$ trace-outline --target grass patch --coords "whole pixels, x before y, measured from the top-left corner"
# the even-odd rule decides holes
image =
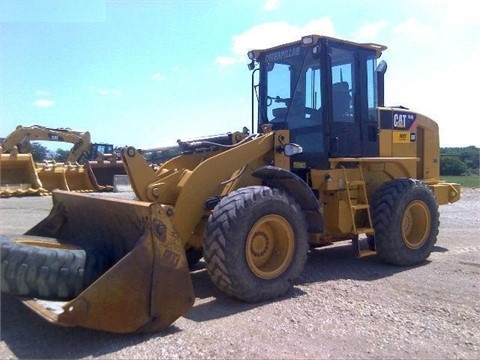
[[[469,176],[441,176],[441,180],[448,182],[458,183],[462,186],[460,187],[473,188],[479,188],[480,186],[480,176],[478,175],[471,175]]]

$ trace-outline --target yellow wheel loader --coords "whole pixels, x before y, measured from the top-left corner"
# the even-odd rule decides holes
[[[124,200],[92,194],[82,194],[54,191],[51,215],[22,235],[4,235],[0,237],[2,249],[2,291],[19,296],[24,303],[46,319],[56,324],[81,326],[115,332],[152,332],[164,329],[192,307],[195,299],[189,269],[203,257],[212,282],[224,293],[246,302],[264,301],[284,295],[294,284],[304,267],[309,249],[328,245],[338,241],[350,241],[359,256],[375,255],[387,263],[403,266],[419,265],[431,254],[439,229],[439,205],[457,201],[460,197],[460,185],[439,181],[439,133],[437,124],[429,118],[404,107],[385,107],[383,84],[386,63],[376,61],[387,47],[376,44],[361,44],[323,36],[313,35],[273,48],[248,52],[252,74],[252,129],[186,141],[178,141],[179,155],[153,170],[136,148],[125,147],[121,155],[137,200]]]

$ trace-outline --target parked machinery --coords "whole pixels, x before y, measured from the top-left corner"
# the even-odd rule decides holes
[[[46,194],[55,189],[74,191],[103,191],[112,189],[114,175],[126,173],[118,154],[115,154],[113,144],[92,143],[89,132],[74,131],[68,128],[51,128],[35,125],[26,127],[19,126],[1,142],[1,157],[0,162],[2,169],[0,180],[0,196]],[[67,159],[65,163],[58,163],[54,161],[34,162],[31,155],[32,149],[31,142],[39,140],[73,143]]]

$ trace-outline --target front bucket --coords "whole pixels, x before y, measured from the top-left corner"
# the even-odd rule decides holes
[[[50,192],[57,189],[64,190],[69,190],[66,179],[65,174],[65,169],[62,163],[36,163],[36,170],[43,186],[46,189]]]
[[[87,163],[90,166],[98,184],[102,186],[108,186],[113,187],[114,183],[114,175],[126,175],[126,170],[124,166],[122,161],[91,161]]]
[[[0,154],[0,196],[25,195],[36,193],[39,194],[48,192],[42,186],[42,182],[37,174],[34,161],[31,154]]]
[[[87,171],[83,165],[71,164],[64,165],[65,169],[65,176],[68,187],[70,191],[91,192],[97,190],[91,181],[89,175]]]
[[[53,199],[53,209],[48,217],[28,231],[25,235],[34,235],[55,238],[62,242],[84,247],[94,247],[105,256],[111,267],[92,284],[72,300],[65,302],[44,301],[40,299],[28,299],[22,301],[44,318],[58,325],[79,326],[119,333],[136,332],[157,332],[167,327],[194,305],[194,295],[183,243],[172,225],[173,207],[160,204],[110,198],[93,194],[81,194],[55,190],[52,195]]]

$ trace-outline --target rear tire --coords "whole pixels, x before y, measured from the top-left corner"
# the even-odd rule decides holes
[[[67,300],[75,297],[102,274],[107,268],[105,259],[96,250],[86,250],[76,246],[62,243],[53,238],[25,235],[0,235],[1,257],[1,290],[13,295],[33,297],[52,300]]]
[[[292,287],[293,283],[303,270],[308,250],[308,237],[306,221],[298,204],[285,193],[265,186],[253,186],[236,190],[223,198],[213,211],[208,220],[204,245],[204,255],[207,270],[214,284],[223,292],[231,296],[247,302],[253,302],[271,299],[284,294]]]
[[[439,224],[438,204],[431,190],[422,181],[411,179],[398,179],[386,183],[377,191],[372,206],[372,219],[375,232],[375,245],[378,257],[385,262],[405,266],[415,265],[424,262],[429,256],[437,239]]]

